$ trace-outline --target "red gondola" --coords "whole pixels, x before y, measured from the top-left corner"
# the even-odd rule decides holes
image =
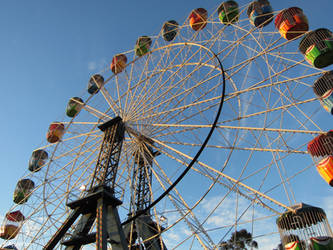
[[[121,73],[125,68],[126,67],[127,59],[126,55],[122,54],[117,54],[119,55],[114,56],[112,60],[112,62],[110,67],[112,72],[115,74]]]
[[[292,7],[282,11],[276,16],[275,23],[276,28],[278,29],[282,37],[283,37],[288,40],[290,40],[300,36],[307,32],[309,28],[308,21],[306,17],[303,13],[302,9],[301,9],[297,7]]]
[[[190,25],[193,30],[197,31],[201,30],[206,27],[208,16],[208,11],[203,8],[199,8],[192,11],[189,17],[190,21]]]
[[[333,155],[333,129],[325,134],[322,134],[316,137],[311,141],[308,144],[308,148],[307,146],[308,151],[312,157],[325,157],[331,155]]]
[[[329,185],[333,186],[333,129],[325,134],[320,135],[315,138],[311,141],[309,142],[308,147],[308,151],[317,167],[316,168],[320,175]]]
[[[333,156],[329,156],[320,161],[319,164],[317,166],[317,170],[321,177],[331,186],[333,186]]]
[[[47,141],[50,143],[55,143],[59,141],[62,137],[65,131],[65,127],[63,123],[58,122],[54,122],[50,124],[49,129],[47,133]]]
[[[6,214],[5,219],[1,227],[0,228],[0,238],[7,240],[9,240],[15,238],[19,232],[19,230],[21,223],[25,218],[21,212],[19,211],[13,211],[15,212],[8,213]]]

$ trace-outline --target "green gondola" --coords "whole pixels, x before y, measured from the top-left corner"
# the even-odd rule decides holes
[[[333,64],[333,34],[330,30],[323,28],[307,33],[301,41],[299,45],[299,49],[304,56],[305,54],[305,58],[309,63],[317,68],[323,68],[332,64]]]
[[[142,36],[137,39],[135,47],[135,52],[136,56],[142,56],[148,53],[150,49],[152,42],[151,38],[147,36]]]
[[[75,117],[81,110],[83,106],[83,101],[81,98],[77,97],[74,97],[69,100],[69,101],[66,108],[66,115],[69,117]]]
[[[231,0],[229,1],[224,2],[219,6],[218,11],[218,15],[220,20],[223,24],[227,25],[238,22],[239,16],[239,10],[237,2]]]

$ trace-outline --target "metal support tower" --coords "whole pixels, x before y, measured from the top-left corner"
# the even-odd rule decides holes
[[[104,132],[104,136],[97,163],[94,172],[94,176],[86,196],[66,205],[73,209],[71,213],[49,242],[45,245],[44,249],[49,250],[54,249],[67,232],[71,226],[75,223],[76,219],[80,217],[79,221],[75,225],[74,231],[68,239],[62,241],[61,244],[66,246],[66,249],[74,250],[78,250],[84,245],[96,242],[96,250],[107,250],[107,243],[110,242],[113,250],[128,249],[127,242],[121,224],[117,208],[122,202],[115,197],[115,183],[125,129],[121,117],[117,117],[99,126],[100,129]],[[96,221],[97,233],[89,233],[95,221]]]
[[[142,136],[138,136],[138,150],[134,153],[135,165],[136,165],[133,172],[132,183],[132,188],[133,192],[130,211],[132,215],[148,208],[151,203],[151,201],[152,166],[154,157],[161,154],[157,151],[154,152],[151,146],[153,142],[147,138],[141,135]],[[161,249],[167,249],[162,240],[160,234],[163,230],[163,228],[151,219],[151,215],[149,209],[147,212],[141,215],[134,221],[124,226],[124,231],[128,241],[132,245],[139,237],[144,242],[143,244],[146,249],[160,250]],[[141,244],[138,248],[144,248]]]

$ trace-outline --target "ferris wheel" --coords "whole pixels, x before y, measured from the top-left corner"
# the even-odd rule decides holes
[[[153,37],[140,36],[132,50],[113,56],[111,65],[91,75],[85,96],[70,98],[66,112],[68,119],[51,123],[47,135],[47,143],[32,152],[27,174],[20,179],[14,194],[14,204],[6,216],[1,235],[3,239],[2,248],[14,244],[20,249],[59,249],[63,248],[84,249],[160,249],[221,249],[232,233],[245,227],[256,241],[278,235],[278,227],[273,227],[277,218],[296,209],[294,205],[300,202],[294,189],[307,184],[298,182],[308,170],[319,164],[317,158],[312,162],[307,150],[308,143],[317,136],[328,136],[327,117],[333,106],[332,97],[333,77],[326,67],[333,63],[333,34],[327,29],[309,30],[309,22],[300,8],[294,7],[273,11],[268,1],[260,0],[240,6],[234,1],[227,1],[210,11],[200,8],[193,10],[182,25],[174,20],[167,21],[159,34]],[[331,179],[325,175],[327,183],[333,180],[333,170]],[[332,236],[328,225],[326,236]]]

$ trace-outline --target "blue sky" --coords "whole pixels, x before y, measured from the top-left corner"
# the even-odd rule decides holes
[[[0,66],[2,95],[0,101],[2,109],[0,128],[0,164],[2,171],[0,179],[0,192],[1,198],[0,215],[4,215],[12,203],[12,193],[18,179],[27,171],[27,164],[32,151],[44,143],[47,129],[50,122],[64,119],[64,112],[68,99],[74,96],[79,96],[86,91],[86,86],[91,74],[108,65],[115,54],[132,49],[137,38],[142,35],[155,35],[159,33],[162,25],[166,20],[173,19],[183,23],[192,9],[202,7],[212,10],[219,5],[220,1],[210,0],[178,1],[174,0],[164,1],[110,1],[102,0],[90,1],[86,0],[32,1],[2,0],[0,11]],[[311,29],[323,27],[333,30],[331,11],[333,4],[330,0],[308,1],[293,0],[271,1],[274,10],[295,6],[301,7],[309,20]],[[307,194],[299,192],[298,195],[305,198],[310,196],[318,206],[317,199],[327,202],[325,198],[331,190],[325,183],[318,183],[318,187],[306,187]],[[305,156],[309,165],[310,161],[310,156]],[[323,199],[316,196],[325,193]],[[249,1],[241,0],[240,5]]]

